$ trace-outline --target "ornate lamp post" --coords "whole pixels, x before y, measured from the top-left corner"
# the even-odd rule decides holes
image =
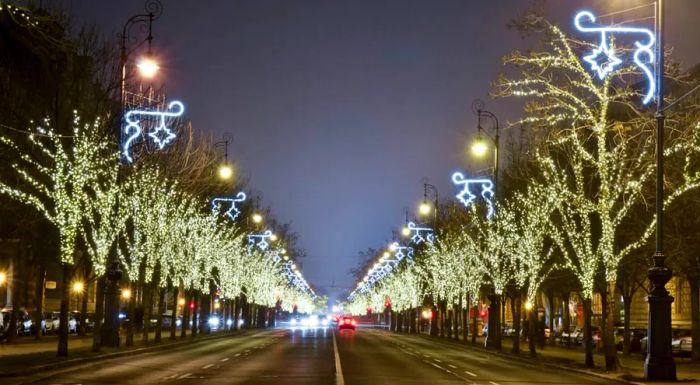
[[[215,142],[214,145],[216,147],[221,146],[224,150],[224,162],[219,166],[218,173],[219,177],[223,180],[229,180],[233,175],[234,171],[231,165],[228,160],[228,145],[231,140],[231,136],[227,132],[224,136],[222,141]]]
[[[128,57],[134,51],[127,49],[131,28],[136,25],[147,26],[148,34],[144,41],[148,42],[148,50],[136,66],[143,77],[149,78],[154,76],[159,67],[154,60],[151,49],[152,35],[152,24],[162,13],[162,4],[157,0],[147,0],[145,4],[146,13],[134,15],[125,23],[120,36],[120,65],[121,69],[120,86],[120,116],[122,116],[126,103],[126,84]],[[122,275],[117,250],[118,244],[115,244],[109,258],[106,276],[107,280],[105,290],[105,312],[104,323],[100,328],[101,345],[115,347],[120,346],[119,329],[119,310],[121,289],[119,285]],[[123,141],[123,134],[120,120],[117,128],[119,132],[120,145]],[[121,172],[119,172],[117,183],[121,182]]]
[[[473,154],[478,157],[482,157],[485,156],[488,150],[488,146],[485,142],[483,137],[486,136],[493,140],[494,146],[494,197],[497,198],[499,170],[499,162],[500,126],[497,116],[489,111],[483,109],[484,107],[484,101],[477,99],[472,102],[472,109],[477,117],[477,136],[471,148]],[[481,125],[484,119],[491,120],[492,124],[488,129],[488,131],[492,132],[494,136],[490,136],[486,129]]]

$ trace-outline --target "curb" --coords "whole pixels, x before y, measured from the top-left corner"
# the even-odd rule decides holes
[[[436,338],[420,334],[418,336],[429,341],[434,342],[436,341],[444,343],[446,345],[455,345],[470,349],[476,349],[480,352],[482,352],[510,360],[513,360],[534,367],[538,366],[552,368],[563,371],[575,372],[581,374],[623,384],[634,385],[646,385],[645,383],[635,382],[616,377],[612,377],[604,374],[571,367],[544,361],[536,361],[530,358],[517,356],[505,352],[492,350],[473,345],[471,342],[468,344],[458,343],[440,338]],[[401,333],[399,334],[414,335],[416,334]]]
[[[81,364],[116,358],[162,350],[167,348],[171,348],[228,337],[241,336],[249,333],[248,329],[237,333],[223,334],[219,334],[198,338],[194,340],[191,339],[164,344],[148,346],[121,351],[80,358],[75,358],[26,368],[11,372],[0,372],[0,378],[17,377],[42,371],[46,371],[59,368],[66,368],[76,366]]]

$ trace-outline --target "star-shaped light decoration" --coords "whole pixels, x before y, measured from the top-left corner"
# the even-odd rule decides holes
[[[161,123],[156,129],[150,132],[149,135],[158,146],[161,150],[177,136],[165,125],[165,124]]]
[[[240,214],[240,210],[236,207],[236,203],[242,202],[246,200],[246,195],[244,192],[240,192],[233,198],[214,198],[212,201],[212,213],[215,214],[220,210],[220,206],[224,203],[230,203],[230,206],[228,210],[224,212],[224,215],[227,215],[231,220],[235,220]]]
[[[624,62],[616,56],[613,48],[609,46],[605,40],[605,36],[603,36],[600,46],[598,48],[594,49],[592,53],[582,58],[591,65],[591,69],[597,73],[598,77],[602,80],[618,66]]]

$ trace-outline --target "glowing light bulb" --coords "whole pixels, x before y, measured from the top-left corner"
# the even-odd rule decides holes
[[[527,301],[525,304],[525,308],[528,312],[529,311],[533,309],[533,305],[531,301]]]
[[[420,204],[419,209],[419,213],[422,215],[426,215],[430,214],[431,210],[432,210],[431,205],[426,201],[424,201]]]
[[[219,175],[220,178],[226,180],[231,178],[233,174],[233,169],[230,165],[226,164],[225,164],[221,166],[220,166],[218,171]]]
[[[0,285],[4,284],[6,282],[7,278],[6,273],[2,272],[0,272]]]
[[[77,293],[82,292],[84,288],[84,286],[83,282],[79,281],[75,281],[72,286],[72,290]]]
[[[473,144],[472,143],[471,149],[473,154],[478,157],[482,157],[486,154],[488,150],[488,146],[487,145],[481,136],[478,136]]]
[[[409,236],[411,234],[411,230],[407,227],[409,226],[404,226],[402,229],[402,235],[405,237]]]
[[[153,78],[160,68],[158,64],[154,59],[151,54],[146,54],[141,58],[137,64],[140,75],[146,78]]]
[[[129,289],[123,289],[121,293],[121,297],[124,299],[130,299],[131,297],[131,290]]]
[[[261,223],[263,219],[262,215],[258,213],[254,213],[256,214],[253,214],[252,219],[254,223]]]

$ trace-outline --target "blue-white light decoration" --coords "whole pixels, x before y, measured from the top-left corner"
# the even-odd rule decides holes
[[[252,253],[252,249],[257,245],[262,251],[266,251],[269,246],[269,242],[267,242],[267,239],[271,238],[273,234],[271,230],[267,230],[260,234],[252,234],[248,235],[248,251]]]
[[[230,207],[224,213],[225,216],[226,214],[231,220],[235,220],[239,216],[241,212],[236,206],[236,204],[245,201],[247,196],[244,192],[239,192],[236,196],[231,198],[227,197],[214,198],[212,201],[212,212],[215,216],[219,212],[223,204],[230,204]]]
[[[173,119],[180,117],[184,112],[184,105],[179,101],[173,101],[168,104],[167,109],[163,111],[155,110],[128,110],[124,116],[126,124],[124,131],[125,140],[122,147],[122,156],[129,162],[134,162],[131,153],[131,148],[133,144],[142,134],[141,122],[140,117],[147,116],[157,117],[158,122],[154,129],[147,134],[161,150],[177,136],[175,134],[169,126]]]
[[[596,18],[594,14],[588,11],[582,11],[575,15],[575,27],[582,32],[591,32],[598,33],[600,37],[599,46],[582,59],[590,64],[592,69],[602,81],[624,61],[617,56],[614,48],[610,43],[611,37],[616,34],[628,34],[639,35],[640,39],[634,42],[636,49],[633,54],[633,60],[637,67],[643,72],[647,82],[647,91],[642,101],[644,105],[649,103],[656,94],[656,84],[653,69],[656,63],[654,48],[656,37],[652,30],[647,28],[620,26],[615,25],[607,26],[594,25]]]
[[[481,185],[481,196],[487,205],[487,219],[492,219],[494,212],[494,208],[492,200],[494,196],[493,183],[490,179],[467,179],[461,172],[455,172],[452,176],[453,183],[457,185],[463,185],[462,191],[455,197],[467,207],[471,206],[478,196],[471,191],[471,186],[476,185]]]
[[[411,237],[411,241],[416,244],[419,244],[423,242],[433,243],[434,239],[434,233],[432,228],[428,227],[420,227],[413,222],[408,222],[407,227],[412,235]]]
[[[392,250],[396,258],[399,262],[406,257],[412,260],[414,253],[413,248],[408,246],[402,246],[397,242],[393,242],[390,246],[390,250]]]

